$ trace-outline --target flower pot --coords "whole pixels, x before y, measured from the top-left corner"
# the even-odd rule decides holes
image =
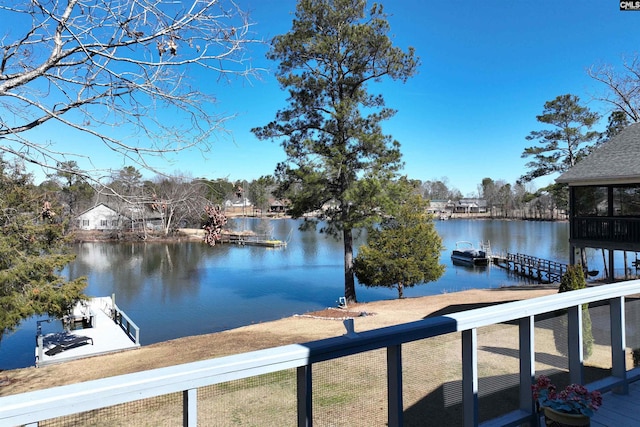
[[[580,414],[571,414],[560,412],[548,407],[543,408],[545,420],[545,425],[548,427],[581,426],[590,426],[590,418],[584,415]]]

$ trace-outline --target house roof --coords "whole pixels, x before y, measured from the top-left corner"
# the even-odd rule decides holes
[[[458,206],[472,206],[485,207],[487,206],[487,202],[485,199],[479,198],[461,198],[457,203]]]
[[[80,217],[84,215],[89,212],[93,211],[102,207],[114,212],[114,213],[118,213],[117,212],[105,204],[104,203],[100,203],[96,205],[89,208],[85,210],[76,216]]]
[[[106,209],[111,212],[115,215],[119,215],[127,219],[132,219],[128,216],[123,214],[120,214],[116,211],[105,204],[104,203],[100,203],[86,210],[79,214],[76,218],[80,218],[90,212],[101,209]]]
[[[640,183],[640,123],[634,123],[624,129],[617,135],[599,147],[593,152],[557,178],[555,182],[573,185],[622,184]]]

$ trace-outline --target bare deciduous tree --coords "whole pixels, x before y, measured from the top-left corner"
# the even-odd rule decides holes
[[[601,95],[595,98],[608,103],[612,106],[612,111],[621,111],[625,113],[631,122],[640,122],[640,57],[636,54],[631,59],[623,59],[622,70],[616,70],[613,66],[606,64],[590,67],[587,72],[589,76],[595,80],[602,83],[607,86],[606,91]]]
[[[203,213],[204,207],[203,199],[199,197],[200,186],[189,177],[178,175],[173,176],[158,176],[153,184],[153,192],[149,206],[152,211],[158,215],[162,225],[162,232],[167,236],[173,228],[183,227],[187,225],[191,225],[200,219]]]
[[[208,107],[215,97],[203,90],[209,82],[240,75],[247,76],[255,72],[246,62],[245,47],[252,42],[248,18],[232,0],[200,0],[182,1],[160,0],[17,0],[0,0],[0,22],[12,24],[0,29],[0,152],[8,153],[49,170],[57,170],[71,158],[89,160],[89,151],[66,152],[55,144],[68,133],[79,131],[88,141],[97,140],[126,158],[126,162],[150,169],[149,158],[195,146],[208,150],[210,133],[220,129],[226,117],[222,114],[215,115]],[[31,130],[46,127],[51,141],[38,140]],[[88,175],[94,166],[81,170]]]

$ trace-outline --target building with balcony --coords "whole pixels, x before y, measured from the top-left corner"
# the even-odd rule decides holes
[[[569,188],[570,231],[571,263],[575,263],[577,254],[584,248],[592,248],[608,250],[608,277],[614,279],[614,251],[640,252],[640,122],[629,126],[555,180],[559,183],[568,184]],[[637,269],[640,265],[635,260],[632,265]]]

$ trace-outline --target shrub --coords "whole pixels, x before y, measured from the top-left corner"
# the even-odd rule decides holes
[[[559,288],[560,293],[586,288],[587,284],[582,266],[579,264],[574,265],[569,265],[566,272],[562,275]],[[588,308],[588,304],[584,304],[582,308],[582,323],[583,345],[583,353],[585,359],[592,355],[593,349],[594,339],[592,331],[592,324]],[[567,327],[566,320],[563,318],[558,328],[554,328],[554,336],[556,343],[556,348],[563,354],[565,354],[566,345],[566,334],[562,333],[558,330],[566,331]]]

